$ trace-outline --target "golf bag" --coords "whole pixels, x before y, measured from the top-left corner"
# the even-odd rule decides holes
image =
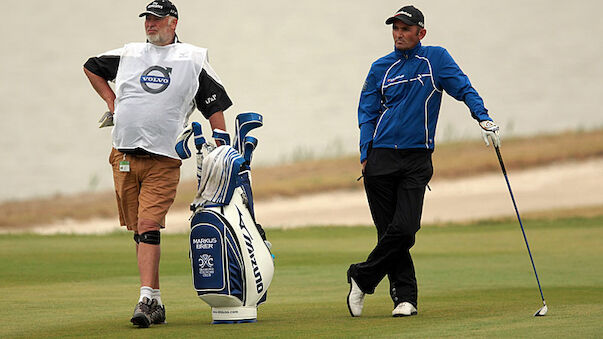
[[[262,116],[256,113],[244,113],[237,116],[235,130],[235,147],[226,144],[216,147],[205,142],[201,132],[201,125],[195,122],[185,130],[179,139],[176,149],[181,158],[190,157],[191,153],[187,145],[188,138],[194,133],[197,151],[197,167],[198,189],[191,207],[193,214],[191,221],[190,242],[190,256],[194,288],[201,299],[211,306],[213,323],[236,323],[257,321],[257,306],[266,300],[266,292],[270,285],[274,271],[274,261],[263,229],[256,223],[251,186],[251,172],[250,168],[251,154],[257,144],[257,139],[244,136],[252,129],[262,125]],[[214,138],[224,143],[228,142],[229,136],[222,131],[215,130]]]

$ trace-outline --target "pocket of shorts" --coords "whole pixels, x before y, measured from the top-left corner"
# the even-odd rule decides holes
[[[121,153],[114,148],[112,148],[112,149],[109,156],[109,163],[113,166],[115,165],[116,161],[116,159],[124,155],[121,154]]]
[[[177,168],[181,167],[182,163],[183,162],[179,159],[169,158],[166,158],[170,160],[165,163],[167,163],[169,167]]]

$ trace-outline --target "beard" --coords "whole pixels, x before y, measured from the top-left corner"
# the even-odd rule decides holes
[[[158,33],[154,34],[147,34],[147,40],[151,43],[155,44],[159,44],[162,43],[162,39],[163,40],[160,34]]]
[[[168,32],[156,32],[158,33],[150,34],[146,34],[147,40],[151,43],[155,45],[161,46],[166,45],[172,43],[173,40],[174,42],[174,36]]]

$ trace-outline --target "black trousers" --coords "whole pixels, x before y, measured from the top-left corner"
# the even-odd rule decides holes
[[[348,273],[357,283],[363,292],[372,294],[382,279],[387,275],[390,283],[390,294],[395,306],[402,302],[411,302],[416,308],[418,292],[414,266],[410,251],[415,242],[415,234],[419,230],[425,192],[425,188],[433,173],[431,151],[419,150],[374,149],[370,152],[365,172],[364,183],[371,214],[377,230],[378,240],[377,244],[364,262],[351,265]]]

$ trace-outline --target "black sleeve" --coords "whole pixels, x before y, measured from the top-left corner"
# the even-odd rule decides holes
[[[84,65],[85,68],[91,72],[103,78],[108,81],[113,81],[116,77],[120,59],[120,57],[111,55],[112,56],[107,56],[93,57],[89,58]]]
[[[200,112],[208,119],[213,114],[219,111],[224,111],[232,105],[232,102],[228,96],[223,86],[214,79],[203,69],[199,77],[199,87],[195,97],[195,103]]]

